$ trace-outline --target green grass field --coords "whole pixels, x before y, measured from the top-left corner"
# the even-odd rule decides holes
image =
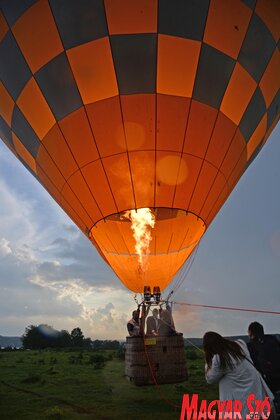
[[[191,394],[198,393],[200,398],[210,400],[218,398],[218,391],[216,386],[210,386],[205,383],[203,354],[197,350],[187,350],[189,380],[179,384],[156,386],[137,387],[127,382],[124,376],[124,361],[119,359],[114,351],[85,351],[81,352],[51,351],[22,351],[0,352],[0,420],[8,420],[75,419],[113,420],[124,419],[148,419],[179,419],[183,394]],[[107,360],[104,367],[98,368],[91,363],[97,353],[105,356]]]

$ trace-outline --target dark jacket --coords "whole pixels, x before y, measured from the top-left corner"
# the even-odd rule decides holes
[[[274,392],[280,389],[280,344],[274,336],[270,335],[264,335],[262,338],[254,339],[248,343],[248,347],[250,354],[255,366],[259,371],[262,375],[266,381],[270,389]]]

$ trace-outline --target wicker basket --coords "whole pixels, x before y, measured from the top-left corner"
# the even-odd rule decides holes
[[[184,381],[188,378],[184,345],[182,334],[171,336],[159,336],[151,338],[146,338],[145,340],[141,337],[127,337],[126,342],[125,369],[125,375],[127,379],[137,385],[144,385],[157,383],[161,384],[168,383],[175,383]]]

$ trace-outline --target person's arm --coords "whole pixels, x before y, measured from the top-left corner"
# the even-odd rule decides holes
[[[211,368],[208,368],[207,364],[205,367],[205,377],[208,384],[211,384],[218,383],[220,379],[224,376],[224,371],[221,370],[220,365],[219,355],[214,355]]]
[[[131,336],[135,335],[133,333],[134,328],[132,324],[131,323],[127,323],[127,329],[130,336]]]

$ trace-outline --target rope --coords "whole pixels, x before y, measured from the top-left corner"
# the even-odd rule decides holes
[[[184,338],[184,340],[189,342],[191,345],[204,354],[204,352],[201,348],[197,347],[193,342],[192,344],[192,341],[186,338]]]
[[[158,393],[160,397],[165,403],[174,408],[181,408],[176,404],[175,404],[170,400],[167,398],[160,388],[159,384],[158,384],[155,376],[153,370],[150,359],[148,354],[147,347],[145,343],[145,336],[143,336],[143,339],[144,349],[146,357],[149,367],[152,377],[154,384]]]
[[[187,261],[182,268],[179,273],[178,280],[175,285],[173,289],[173,292],[176,293],[181,286],[185,280],[189,273],[196,256],[198,251],[199,245],[201,243],[198,243],[198,244],[192,252],[190,256]]]
[[[235,311],[239,311],[250,312],[266,314],[280,315],[280,311],[271,311],[256,309],[241,308],[233,307],[218,306],[214,305],[194,304],[183,302],[176,302],[176,301],[172,303],[175,304],[185,306],[198,307],[214,309],[228,310]]]

